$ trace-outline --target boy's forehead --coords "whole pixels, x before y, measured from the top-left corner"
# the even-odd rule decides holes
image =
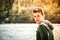
[[[41,15],[41,13],[37,12],[37,13],[32,14],[34,15]]]

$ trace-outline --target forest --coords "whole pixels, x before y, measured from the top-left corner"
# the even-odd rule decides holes
[[[34,20],[32,14],[33,14],[32,9],[33,8],[38,7],[42,7],[44,10],[45,16],[46,14],[46,19],[52,22],[53,23],[60,23],[60,0],[0,0],[0,24],[5,23],[34,23]]]

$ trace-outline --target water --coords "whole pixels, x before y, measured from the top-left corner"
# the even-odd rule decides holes
[[[34,24],[3,24],[5,25],[0,25],[0,40],[36,40],[35,36],[36,34],[37,23],[36,25]]]
[[[0,24],[0,40],[36,40],[36,32],[38,25],[39,24]],[[54,39],[56,40],[60,40],[60,26],[59,28],[60,24],[59,25],[55,24],[53,24],[53,25],[55,29],[53,30],[54,34]],[[58,27],[57,28],[57,26],[58,26]]]

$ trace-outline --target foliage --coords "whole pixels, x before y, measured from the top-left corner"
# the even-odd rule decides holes
[[[60,23],[60,17],[59,19],[60,15],[60,0],[0,0],[0,23],[33,23],[34,22],[32,14],[32,8],[35,6],[42,7],[44,10],[46,16],[46,20],[47,19],[54,23]]]

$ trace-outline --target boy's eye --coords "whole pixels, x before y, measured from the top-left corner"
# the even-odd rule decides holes
[[[39,15],[37,16],[33,16],[36,17],[41,17]]]
[[[34,17],[36,17],[35,15]]]
[[[40,17],[40,15],[37,15],[37,17]]]

